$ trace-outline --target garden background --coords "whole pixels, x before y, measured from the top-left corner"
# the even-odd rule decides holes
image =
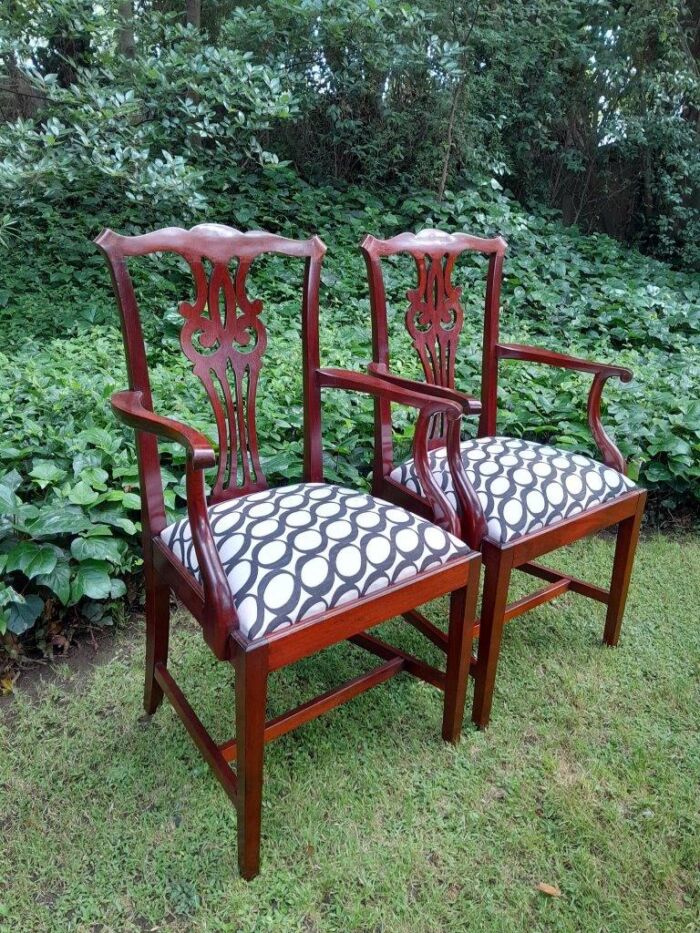
[[[329,246],[321,292],[324,363],[362,368],[370,358],[367,286],[358,244],[366,231],[385,236],[430,225],[505,237],[509,244],[503,293],[504,337],[630,366],[637,377],[632,385],[606,388],[607,420],[635,474],[654,492],[652,515],[696,509],[700,496],[700,178],[697,3],[457,2],[421,3],[314,0],[252,4],[113,3],[99,8],[84,0],[11,0],[0,15],[4,77],[0,84],[0,507],[2,511],[0,630],[11,653],[20,649],[15,639],[31,629],[48,650],[58,621],[79,613],[95,622],[111,620],[127,574],[137,570],[139,501],[132,434],[117,425],[107,404],[110,393],[126,385],[116,310],[104,263],[91,241],[104,225],[125,233],[210,220],[302,237],[317,232]],[[266,303],[271,336],[261,428],[265,468],[273,483],[300,475],[297,271],[278,262],[262,264],[255,284]],[[500,428],[590,452],[584,378],[539,367],[503,365]],[[153,262],[142,267],[139,281],[161,410],[211,428],[178,351],[179,302],[191,294],[186,275]],[[365,484],[372,452],[371,403],[336,396],[327,401],[325,428],[328,476]],[[458,376],[463,388],[478,391],[483,266],[465,261],[459,276],[468,322]],[[415,373],[416,356],[398,334],[412,268],[408,263],[391,270],[390,295],[395,313],[394,366]],[[177,450],[166,447],[169,509],[183,505]]]
[[[700,10],[699,0],[424,0],[270,0],[262,5],[231,0],[6,0],[0,14],[0,689],[10,692],[26,662],[66,652],[73,639],[126,620],[141,607],[138,484],[132,433],[116,424],[107,399],[127,384],[116,309],[105,265],[91,241],[105,225],[123,233],[212,221],[303,238],[317,232],[328,246],[321,287],[322,363],[363,369],[371,357],[368,292],[358,243],[367,231],[382,236],[429,226],[506,238],[503,338],[629,366],[636,375],[631,385],[607,384],[604,417],[637,478],[652,491],[647,532],[659,531],[657,561],[688,563],[677,580],[698,587],[697,522],[700,494]],[[270,341],[262,385],[259,427],[265,471],[273,484],[297,478],[301,470],[298,269],[272,258],[253,270],[254,289],[264,301]],[[506,361],[502,366],[498,429],[593,453],[584,410],[589,377]],[[179,351],[179,302],[191,296],[191,283],[178,264],[144,260],[137,271],[159,410],[210,431],[206,410]],[[330,392],[323,405],[327,477],[366,485],[372,454],[372,402]],[[470,257],[457,269],[467,318],[457,380],[464,390],[478,391],[484,267]],[[399,261],[389,268],[394,369],[418,376],[417,359],[400,331],[413,266]],[[166,505],[173,514],[184,506],[180,450],[164,443]],[[672,605],[677,616],[694,604],[685,591],[672,592],[673,575],[644,602],[649,621]],[[190,917],[202,904],[183,879],[162,911],[149,916]],[[680,664],[668,696],[685,696],[687,669]],[[603,569],[609,553],[601,543],[582,557]],[[673,635],[691,667],[698,643]],[[408,443],[412,425],[396,410],[397,436]],[[106,677],[94,702],[116,703]],[[691,897],[679,880],[678,912]],[[649,636],[647,664],[657,664]]]

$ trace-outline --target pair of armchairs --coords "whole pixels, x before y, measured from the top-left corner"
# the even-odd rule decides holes
[[[248,880],[259,872],[263,758],[264,744],[403,671],[443,690],[442,736],[455,744],[460,737],[469,673],[475,677],[473,720],[480,728],[488,724],[503,623],[569,589],[607,604],[604,642],[617,643],[646,494],[624,476],[624,460],[600,424],[600,396],[608,377],[632,378],[627,370],[498,341],[499,296],[505,241],[432,231],[364,241],[372,311],[374,358],[368,374],[321,367],[319,345],[319,279],[325,247],[318,237],[300,241],[260,232],[243,233],[222,225],[203,224],[188,230],[170,228],[131,238],[106,230],[95,241],[107,259],[120,309],[130,390],[112,396],[116,417],[135,429],[141,490],[147,628],[145,710],[152,715],[166,695],[238,811],[239,872]],[[255,420],[257,384],[267,340],[260,301],[249,297],[246,282],[253,261],[266,252],[304,259],[302,314],[304,482],[270,489],[262,471]],[[195,298],[181,303],[181,346],[211,401],[218,434],[218,447],[192,428],[154,412],[139,308],[127,264],[130,258],[158,252],[178,253],[191,266]],[[603,463],[543,445],[496,436],[497,368],[502,357],[582,370],[594,376],[588,404],[589,420]],[[216,745],[167,669],[170,591],[195,615],[215,656],[235,667],[236,738]],[[365,393],[375,397],[376,445],[372,495],[323,482],[321,392],[325,388]],[[265,710],[269,673],[345,639],[383,660],[371,671],[268,721]],[[454,387],[455,357],[463,319],[459,291],[450,281],[455,261],[467,249],[489,255],[481,401]],[[381,257],[408,252],[417,261],[418,285],[408,293],[406,324],[425,371],[425,383],[390,374],[387,317]],[[611,588],[606,590],[532,562],[543,553],[615,523],[618,529]],[[166,519],[158,449],[159,439],[179,442],[186,450],[187,515],[172,525]],[[444,671],[368,633],[373,627],[400,614],[446,654]],[[411,460],[394,465],[391,440],[391,403],[418,411]],[[508,584],[514,567],[545,580],[546,586],[508,606]],[[449,621],[446,633],[417,610],[420,605],[449,594]],[[463,416],[480,415],[477,438],[461,441]],[[481,562],[486,570],[480,618],[475,618]],[[207,497],[205,470],[217,470]],[[471,658],[472,638],[479,636],[478,654]]]

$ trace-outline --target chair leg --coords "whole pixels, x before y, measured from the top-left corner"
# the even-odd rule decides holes
[[[238,863],[241,876],[247,880],[254,878],[260,871],[260,851],[264,740],[268,669],[265,649],[262,647],[239,652],[234,661],[236,676],[235,688],[236,700],[237,775],[238,785],[237,811],[238,815]]]
[[[472,721],[481,729],[485,728],[489,722],[497,667],[504,624],[504,619],[513,560],[511,552],[484,545],[483,558],[485,573],[475,678],[475,687],[472,714]]]
[[[144,708],[148,715],[155,713],[163,698],[163,692],[154,675],[156,663],[167,664],[169,636],[169,587],[159,582],[152,571],[146,573],[146,668],[145,675]]]
[[[618,643],[638,539],[646,498],[643,494],[640,498],[636,513],[620,523],[617,534],[609,601],[605,624],[603,640],[606,645],[615,647]]]
[[[472,636],[478,592],[480,563],[475,560],[467,586],[451,594],[447,652],[446,677],[442,729],[442,738],[456,745],[460,740],[471,659]]]

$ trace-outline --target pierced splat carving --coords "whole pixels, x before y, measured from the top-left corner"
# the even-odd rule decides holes
[[[219,441],[219,463],[211,495],[215,498],[227,490],[240,486],[248,488],[264,481],[260,462],[255,420],[255,405],[258,380],[267,341],[267,333],[260,316],[263,303],[259,300],[249,300],[246,291],[246,279],[253,259],[239,258],[234,280],[227,262],[213,262],[209,278],[201,257],[189,260],[195,286],[194,302],[183,301],[178,308],[185,321],[180,336],[181,347],[207,392],[215,417]]]
[[[245,287],[251,266],[258,256],[271,254],[303,260],[302,345],[305,363],[304,390],[307,410],[304,423],[306,477],[312,482],[322,478],[318,387],[310,374],[314,365],[318,366],[318,285],[325,246],[318,237],[295,240],[262,231],[243,232],[222,224],[200,224],[188,230],[173,226],[137,236],[122,236],[107,228],[96,241],[108,262],[119,306],[125,347],[130,394],[142,409],[153,414],[153,399],[138,302],[129,270],[129,259],[159,253],[177,254],[188,264],[193,278],[194,298],[180,302],[179,311],[184,320],[180,338],[181,347],[204,387],[213,409],[218,433],[219,455],[198,441],[195,453],[200,462],[216,460],[217,473],[209,501],[214,502],[268,487],[261,467],[255,418],[258,381],[267,342],[267,333],[261,319],[262,301],[250,299]],[[141,478],[148,527],[158,533],[166,524],[165,507],[159,475],[159,458],[156,436],[147,432],[136,436],[144,466]],[[216,563],[210,561],[210,588],[221,589]]]
[[[451,234],[439,230],[427,229],[416,233],[404,232],[388,239],[379,239],[371,235],[366,236],[361,245],[367,267],[372,315],[374,364],[389,372],[389,335],[386,294],[381,264],[382,258],[403,254],[413,256],[418,274],[417,286],[407,291],[409,305],[405,320],[413,344],[421,360],[426,382],[444,389],[454,389],[456,355],[465,318],[460,302],[461,289],[452,285],[451,279],[456,261],[465,251],[485,254],[489,262],[485,303],[485,331],[482,393],[486,414],[481,417],[480,430],[495,422],[496,365],[491,348],[497,341],[497,321],[502,261],[507,244],[500,237],[485,239],[462,233]],[[388,405],[379,403],[377,416],[381,461],[375,471],[376,489],[381,487],[384,478],[392,469],[391,411]],[[445,425],[435,418],[431,426],[431,446],[440,446],[445,440]]]
[[[451,278],[456,258],[455,254],[431,253],[414,255],[418,274],[417,288],[407,290],[407,297],[410,303],[406,315],[406,325],[419,356],[428,382],[445,387],[454,387],[455,356],[464,319],[463,310],[460,303],[461,288],[452,285]]]

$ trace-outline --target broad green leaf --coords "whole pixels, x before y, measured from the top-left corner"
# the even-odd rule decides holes
[[[29,503],[22,503],[17,499],[18,504],[14,509],[12,513],[11,518],[13,525],[17,530],[23,533],[28,533],[26,525],[36,519],[40,511],[38,507]]]
[[[124,596],[127,592],[127,588],[125,583],[121,578],[116,578],[112,580],[110,596],[114,599]]]
[[[91,511],[91,516],[95,522],[105,523],[120,529],[130,536],[136,535],[137,529],[133,521],[122,514],[115,510],[102,510],[96,509]]]
[[[141,506],[141,500],[139,495],[127,492],[123,494],[121,501],[124,508],[135,510],[140,510]]]
[[[112,535],[112,529],[106,524],[98,524],[100,523],[91,525],[89,529],[85,533],[85,537],[106,536],[108,537]]]
[[[90,505],[97,501],[100,495],[85,482],[81,480],[69,492],[68,497],[71,502],[77,505]]]
[[[109,565],[106,561],[94,560],[86,560],[79,565],[71,584],[71,593],[70,602],[74,603],[84,596],[96,599],[104,599],[109,597],[111,590],[111,582],[109,574]]]
[[[108,560],[114,563],[119,563],[121,559],[121,547],[119,541],[112,537],[91,537],[87,538],[76,538],[71,545],[71,552],[74,558],[79,561],[90,559]]]
[[[14,512],[19,504],[19,499],[9,487],[0,484],[0,512],[7,514]]]
[[[38,484],[42,489],[51,484],[56,484],[67,475],[65,470],[59,467],[54,461],[48,460],[35,460],[33,468],[29,475],[36,480]]]
[[[59,560],[51,573],[40,575],[36,577],[36,584],[48,587],[59,599],[63,605],[67,605],[70,599],[70,566],[68,562],[63,560]]]
[[[96,489],[103,490],[107,488],[106,484],[109,478],[107,471],[99,467],[88,467],[81,472],[80,479]]]
[[[40,545],[30,541],[22,541],[8,552],[5,568],[6,572],[19,571],[31,579],[37,575],[51,573],[56,565],[58,557],[57,550],[53,545]]]
[[[121,441],[119,437],[103,429],[93,428],[82,432],[79,436],[78,440],[85,445],[90,444],[108,453],[112,453],[118,449],[121,445]]]
[[[33,626],[43,610],[44,606],[43,600],[39,597],[35,595],[28,595],[22,603],[11,603],[7,609],[7,629],[16,635],[21,635]]]
[[[90,527],[90,522],[81,509],[66,505],[64,506],[42,507],[38,517],[28,527],[28,531],[35,537],[43,537],[67,534],[77,534]]]
[[[13,469],[0,478],[0,486],[4,486],[16,493],[22,482],[22,478],[18,471]]]
[[[103,456],[101,452],[93,450],[86,450],[75,455],[72,463],[74,476],[81,479],[86,470],[93,468],[101,468],[102,464]]]

